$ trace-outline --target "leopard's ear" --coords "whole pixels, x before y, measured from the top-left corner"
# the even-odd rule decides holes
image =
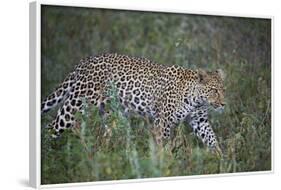
[[[216,73],[218,74],[218,77],[219,75],[222,80],[226,79],[225,78],[225,74],[222,69],[218,69],[217,71],[216,69]]]
[[[199,82],[202,82],[206,81],[207,77],[208,77],[208,73],[204,70],[203,69],[199,69],[197,70],[198,74]]]

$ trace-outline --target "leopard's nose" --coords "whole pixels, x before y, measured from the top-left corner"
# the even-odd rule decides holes
[[[224,106],[223,107],[227,104],[224,102],[220,104],[222,105],[220,106]]]

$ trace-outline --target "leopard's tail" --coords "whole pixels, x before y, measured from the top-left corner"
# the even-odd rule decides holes
[[[53,92],[42,102],[41,107],[41,113],[43,113],[48,112],[48,111],[56,106],[68,96],[70,91],[73,86],[73,85],[75,82],[75,72],[71,72],[60,85],[56,88],[54,92]]]

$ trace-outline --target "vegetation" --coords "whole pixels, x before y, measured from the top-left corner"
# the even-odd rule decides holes
[[[214,155],[193,135],[190,127],[183,123],[178,126],[175,138],[161,150],[154,142],[150,130],[151,124],[138,116],[128,117],[123,116],[117,101],[113,101],[107,108],[115,111],[107,118],[101,118],[96,107],[84,104],[85,113],[75,115],[81,122],[80,128],[67,131],[58,139],[52,139],[44,127],[55,117],[56,109],[42,116],[42,141],[41,145],[42,177],[42,184],[128,179],[169,176],[187,176],[192,175],[271,170],[271,27],[270,20],[264,19],[242,18],[143,12],[139,12],[48,6],[43,6],[42,11],[42,98],[46,97],[64,78],[74,67],[82,57],[107,52],[114,52],[136,56],[145,57],[155,61],[159,64],[178,65],[188,68],[201,68],[212,70],[219,68],[224,70],[227,76],[225,81],[227,105],[223,113],[211,112],[210,120],[216,133],[224,155],[224,159],[219,159]]]

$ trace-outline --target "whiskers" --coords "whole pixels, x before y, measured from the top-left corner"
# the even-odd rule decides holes
[[[213,109],[217,112],[220,113],[222,113],[224,109],[224,106],[220,106],[216,108]]]

